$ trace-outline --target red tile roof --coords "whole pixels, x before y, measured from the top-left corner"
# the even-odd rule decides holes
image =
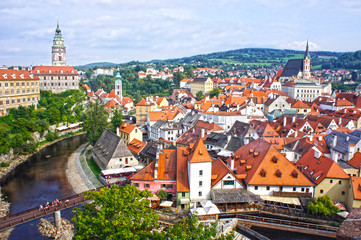
[[[39,80],[39,78],[28,71],[24,70],[3,69],[0,69],[0,80],[8,80],[6,81],[13,80]]]
[[[136,127],[136,125],[125,123],[123,122],[121,126],[119,127],[119,131],[122,132],[127,133],[125,134],[130,134]]]
[[[351,177],[351,181],[353,189],[353,193],[354,199],[361,200],[361,177]]]
[[[128,144],[128,146],[127,147],[133,152],[137,154],[139,154],[143,148],[144,148],[147,143],[146,143],[135,138]]]
[[[33,67],[33,73],[36,75],[78,75],[78,72],[74,67],[70,66],[37,66]]]
[[[190,163],[197,163],[208,162],[212,162],[212,160],[203,142],[202,138],[199,138],[195,143],[188,158]]]
[[[189,153],[189,149],[185,147],[177,147],[177,192],[188,192],[190,191],[189,187],[188,176],[188,159],[187,157]]]

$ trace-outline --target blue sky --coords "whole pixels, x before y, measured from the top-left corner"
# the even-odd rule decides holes
[[[361,1],[357,0],[251,0],[182,0],[50,0],[0,0],[0,65],[51,65],[51,46],[58,17],[67,49],[67,65],[76,65],[104,61],[120,63],[135,60],[145,61],[155,59],[163,59],[189,56],[206,53],[250,47],[261,47],[304,50],[307,36],[310,42],[310,50],[349,51],[360,50],[361,27]]]

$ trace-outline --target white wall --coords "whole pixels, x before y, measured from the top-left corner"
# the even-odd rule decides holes
[[[190,197],[191,201],[194,200],[210,199],[211,179],[211,174],[212,164],[211,162],[199,163],[189,163],[188,161],[188,173],[189,179],[190,193]],[[201,177],[199,174],[200,169],[201,170],[203,171],[203,175]],[[202,181],[202,186],[199,186],[199,181]],[[199,196],[199,192],[202,192],[202,196]]]
[[[260,195],[273,195],[273,191],[280,191],[280,186],[271,186],[257,185],[259,186],[252,185],[248,185],[247,188],[247,190],[255,194]],[[310,186],[282,186],[282,192],[294,192],[305,193],[308,191],[305,189],[308,189],[311,194],[312,192],[312,197],[314,191],[313,187]],[[296,191],[293,190],[294,187],[296,188]],[[258,187],[258,189],[257,190],[254,188]],[[302,187],[303,189],[305,191],[302,191]],[[266,188],[269,187],[269,189]]]

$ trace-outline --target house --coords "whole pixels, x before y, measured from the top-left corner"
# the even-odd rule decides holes
[[[143,140],[143,134],[137,126],[135,125],[123,122],[121,126],[117,129],[117,135],[120,136],[127,145],[134,139],[137,139],[141,141]]]
[[[258,134],[251,124],[242,122],[237,120],[236,120],[231,128],[227,133],[229,135],[240,137],[247,137],[245,138],[251,137],[255,139],[259,138],[259,136]]]
[[[351,179],[349,183],[349,190],[346,204],[347,208],[349,211],[355,208],[361,208],[361,177],[351,177]]]
[[[360,152],[361,146],[361,137],[359,133],[361,131],[357,130],[350,134],[343,133],[338,131],[334,131],[324,137],[325,140],[330,149],[332,159],[337,162],[340,158],[341,159],[347,162],[351,159],[352,159],[354,155],[356,152]]]
[[[164,97],[160,97],[156,96],[154,97],[147,97],[146,99],[142,99],[141,101],[136,104],[136,118],[137,124],[142,124],[140,123],[145,122],[148,114],[148,112],[152,111],[156,109],[164,106],[168,106],[169,104],[166,98]]]
[[[148,143],[139,140],[135,138],[128,144],[127,148],[131,151],[134,156],[139,157],[140,153],[146,145]]]
[[[304,79],[295,79],[282,84],[282,91],[286,93],[289,97],[299,100],[306,101],[312,101],[318,97],[324,95],[328,95],[329,97],[332,93],[332,87],[331,83],[329,83],[319,84],[319,83]]]
[[[211,91],[213,90],[213,82],[211,78],[207,78],[201,77],[203,78],[194,78],[194,79],[190,84],[191,88],[190,86],[191,94],[194,96],[196,96],[197,92],[201,92],[205,95],[206,95]]]
[[[193,80],[194,79],[184,78],[186,79],[182,79],[180,82],[180,88],[184,88],[189,89],[191,88],[191,83]]]
[[[138,166],[138,161],[133,155],[127,147],[123,140],[118,136],[114,133],[107,129],[106,129],[95,144],[92,149],[92,157],[101,170],[107,169],[111,169],[122,168],[129,166]]]
[[[346,202],[350,176],[334,161],[316,150],[311,149],[303,155],[297,162],[297,166],[315,185],[314,193],[314,197],[329,195],[333,202]]]
[[[279,95],[281,96],[274,96],[268,99],[264,104],[264,111],[266,114],[272,112],[277,109],[282,110],[290,109],[291,108],[291,104],[287,102],[288,97],[287,96],[283,96]]]
[[[157,122],[150,127],[150,132],[149,136],[152,141],[159,142],[160,140],[161,139],[173,142],[183,133],[183,129],[181,123],[179,122],[172,122],[168,121],[158,120]]]
[[[312,196],[314,184],[305,176],[282,154],[271,144],[261,139],[258,139],[243,146],[236,151],[233,157],[227,159],[228,164],[238,178],[242,178],[246,185],[246,189],[251,192],[258,195],[271,195],[278,196],[284,192],[308,196]]]

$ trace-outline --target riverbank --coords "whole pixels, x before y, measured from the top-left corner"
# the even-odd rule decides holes
[[[102,186],[101,182],[97,178],[93,173],[87,164],[86,159],[88,156],[88,152],[92,147],[86,143],[79,147],[76,151],[72,153],[68,160],[67,166],[66,173],[67,178],[75,193],[79,193],[96,188]]]

